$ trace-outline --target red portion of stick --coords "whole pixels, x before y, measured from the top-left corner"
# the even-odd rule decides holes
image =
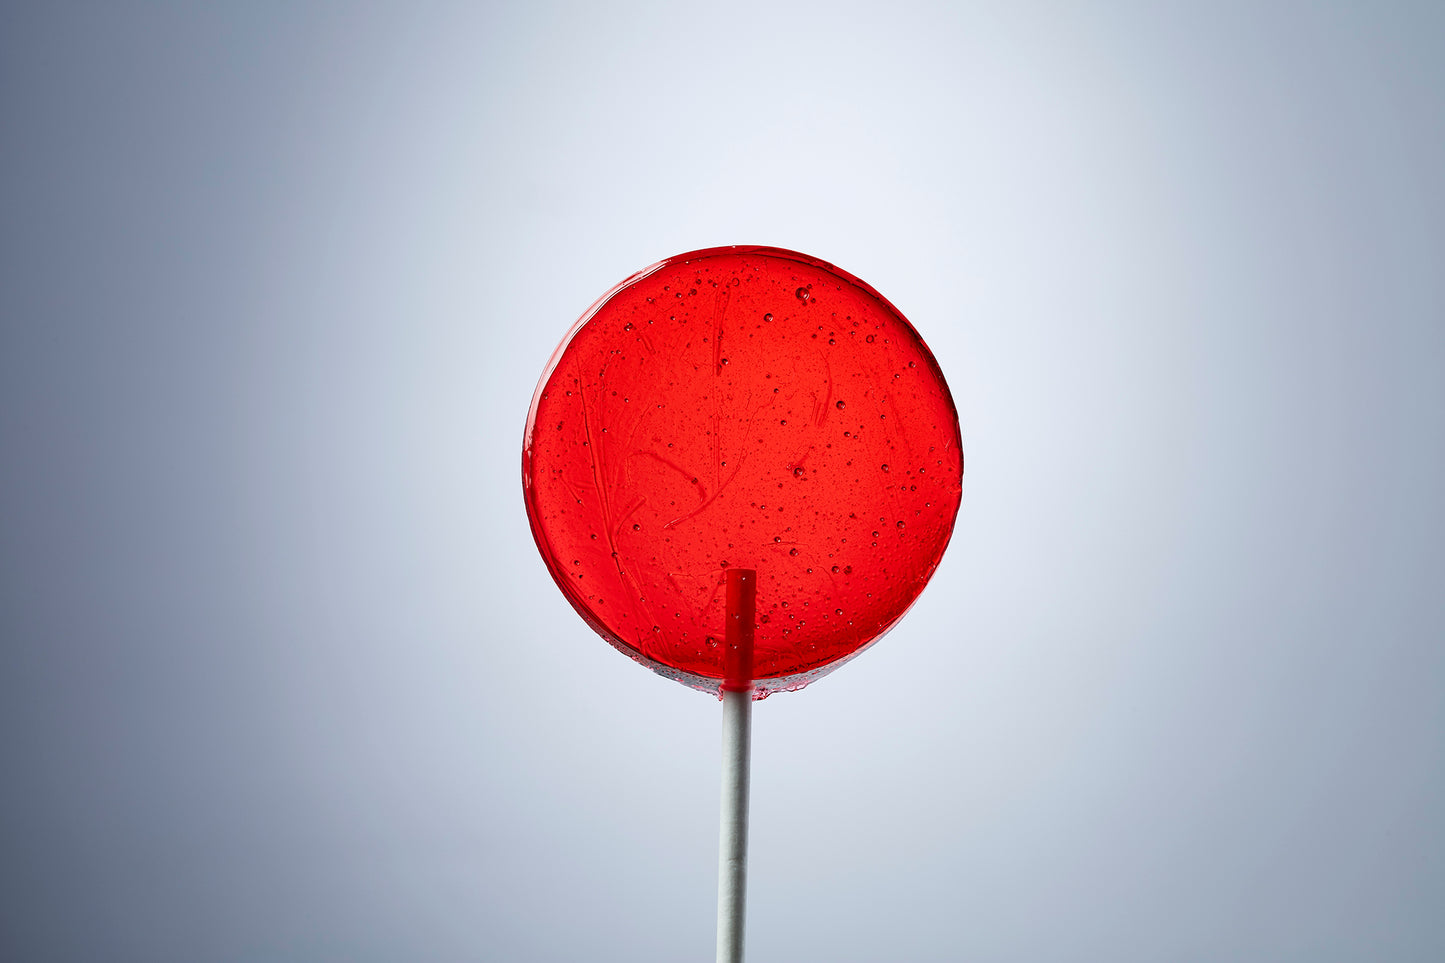
[[[726,574],[726,666],[722,689],[730,691],[746,691],[752,688],[754,668],[754,644],[756,613],[756,571],[748,569],[731,569]]]

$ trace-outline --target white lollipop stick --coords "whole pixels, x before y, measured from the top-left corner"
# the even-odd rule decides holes
[[[756,571],[733,568],[726,573],[726,669],[722,689],[723,717],[717,956],[718,963],[743,963],[747,855],[753,658],[756,599]]]

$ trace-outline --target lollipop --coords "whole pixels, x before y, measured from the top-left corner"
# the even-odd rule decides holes
[[[795,252],[763,247],[726,247],[680,255],[644,269],[602,297],[565,337],[543,373],[528,414],[523,455],[524,494],[533,535],[553,578],[582,619],[620,651],[664,676],[724,698],[726,755],[737,756],[731,793],[745,847],[748,706],[776,691],[800,689],[855,656],[887,632],[919,597],[950,539],[962,492],[963,461],[956,410],[937,362],[908,321],[870,286],[829,264]],[[725,768],[724,870],[736,856],[737,948],[741,945],[741,857],[727,852],[728,773]]]

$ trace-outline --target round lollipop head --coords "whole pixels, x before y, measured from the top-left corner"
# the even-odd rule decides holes
[[[542,376],[529,412],[523,451],[524,493],[532,531],[555,582],[589,625],[620,650],[659,673],[704,691],[718,692],[727,670],[725,575],[730,566],[756,570],[755,694],[802,687],[856,654],[887,631],[919,596],[949,542],[961,497],[963,461],[956,409],[935,358],[907,320],[872,288],[832,265],[795,252],[763,247],[728,247],[682,254],[639,272],[599,300],[562,341]]]

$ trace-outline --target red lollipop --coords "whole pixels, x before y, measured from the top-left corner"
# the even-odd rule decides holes
[[[646,268],[611,291],[586,312],[552,356],[531,403],[523,453],[524,492],[533,534],[554,579],[579,614],[615,647],[663,675],[704,691],[718,692],[728,672],[726,573],[730,568],[756,570],[756,614],[752,676],[754,697],[806,685],[852,657],[892,627],[921,593],[950,539],[962,492],[963,459],[956,410],[937,362],[909,322],[870,286],[820,259],[771,247],[727,247],[683,254]]]

